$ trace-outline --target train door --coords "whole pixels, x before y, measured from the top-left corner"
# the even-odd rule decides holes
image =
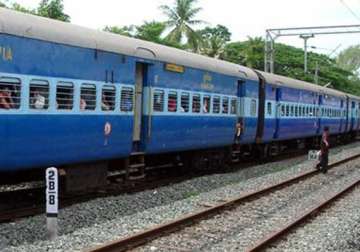
[[[259,97],[258,105],[259,103],[258,114],[258,122],[256,134],[256,141],[257,143],[261,143],[263,138],[264,131],[265,113],[265,79],[259,73],[258,76],[260,81],[259,84],[259,92],[258,99]]]
[[[355,115],[355,102],[353,101],[351,101],[350,117],[350,131],[354,130],[355,118],[354,119]]]
[[[345,118],[345,132],[348,132],[350,127],[349,118],[349,108],[350,110],[349,101],[350,103],[349,98],[350,97],[346,97],[346,103]]]
[[[280,88],[276,88],[276,102],[275,107],[276,105],[275,114],[275,126],[274,135],[274,139],[277,139],[279,136],[280,125],[281,111],[280,100],[281,102],[281,90]]]
[[[237,89],[238,104],[237,113],[237,136],[237,140],[241,140],[245,130],[245,126],[244,113],[245,113],[244,108],[245,107],[244,104],[245,103],[244,98],[245,95],[244,82],[245,84],[244,80],[238,80]]]
[[[344,102],[345,101],[341,100],[340,113],[340,125],[339,132],[343,132],[344,122],[343,116]]]
[[[146,83],[147,79],[147,68],[148,68],[147,64],[141,63],[136,63],[135,89],[135,100],[134,105],[135,103],[134,112],[134,117],[133,138],[133,145],[134,151],[139,151],[142,132],[143,109],[144,85]]]

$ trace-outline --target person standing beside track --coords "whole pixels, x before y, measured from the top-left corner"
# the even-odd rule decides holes
[[[326,126],[325,125],[321,141],[320,148],[321,146],[320,155],[320,161],[316,166],[316,168],[321,170],[323,173],[327,173],[328,166],[328,162],[329,148],[330,147],[329,142],[329,128]]]

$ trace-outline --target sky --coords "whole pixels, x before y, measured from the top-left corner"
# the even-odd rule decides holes
[[[360,24],[360,0],[238,0],[198,0],[197,6],[202,7],[202,11],[198,14],[198,19],[207,21],[207,25],[213,26],[220,24],[228,27],[232,34],[232,41],[245,41],[248,36],[252,37],[259,36],[265,37],[265,29],[276,28],[339,25]],[[99,1],[79,0],[64,0],[65,13],[71,16],[71,22],[83,26],[96,29],[101,29],[107,25],[121,26],[134,24],[139,26],[145,21],[157,20],[163,22],[166,18],[158,7],[163,4],[171,5],[175,0],[103,0]],[[335,54],[349,46],[360,43],[360,32],[359,34],[329,35],[319,35],[309,40],[309,46],[314,46],[319,49],[309,49],[329,55],[335,48],[340,47]],[[276,41],[303,48],[303,40],[297,37],[281,37]],[[20,4],[35,9],[40,0],[15,0]]]

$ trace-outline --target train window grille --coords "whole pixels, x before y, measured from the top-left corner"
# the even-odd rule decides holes
[[[156,90],[154,91],[153,102],[153,110],[157,112],[163,112],[164,108],[164,91],[160,90]]]
[[[290,113],[290,106],[288,105],[286,105],[286,117],[289,117]]]
[[[304,116],[302,114],[303,109],[302,111],[303,108],[301,104],[299,107],[299,117],[300,117]]]
[[[267,112],[269,116],[270,114],[271,116],[272,112],[271,102],[268,102],[267,105]]]
[[[310,113],[309,112],[309,107],[306,107],[306,117],[309,117]]]
[[[188,93],[182,93],[181,96],[181,112],[189,112],[189,106],[190,98],[190,94]]]
[[[256,111],[257,103],[255,99],[253,99],[251,100],[250,109],[250,115],[252,116],[256,116]]]
[[[192,112],[195,113],[200,113],[200,109],[201,105],[200,100],[200,95],[196,94],[197,95],[193,95],[192,102]]]
[[[290,116],[294,116],[294,107],[295,106],[291,105],[290,110]]]
[[[134,93],[133,88],[127,87],[123,87],[121,91],[120,98],[120,110],[123,112],[129,112],[133,111],[133,95]]]
[[[228,114],[229,110],[229,99],[227,97],[223,97],[222,109],[222,113],[224,114]]]
[[[285,117],[285,106],[283,103],[281,106],[281,117]]]
[[[82,84],[81,88],[80,97],[80,110],[95,110],[96,108],[96,86],[93,84]]]
[[[210,113],[211,107],[211,100],[210,96],[204,96],[203,99],[203,112],[206,113]]]
[[[319,117],[320,116],[319,112],[319,108],[317,108],[319,107],[315,108],[315,112],[317,113],[315,113],[316,117]]]
[[[302,116],[304,116],[305,118],[306,114],[306,108],[304,105],[302,108]]]
[[[101,107],[103,112],[104,111],[114,111],[115,109],[116,91],[115,87],[111,85],[105,85],[102,90]]]
[[[295,106],[295,117],[298,117],[298,106]]]
[[[69,82],[60,82],[57,84],[56,95],[57,109],[62,110],[71,110],[73,109],[74,93],[74,87],[73,83]]]
[[[177,92],[173,91],[170,91],[168,94],[168,112],[177,112]]]
[[[233,114],[237,114],[237,109],[236,111],[237,105],[237,99],[232,98],[231,101],[230,113]]]
[[[220,97],[218,96],[214,96],[213,99],[213,113],[217,114],[220,113]]]
[[[43,80],[31,80],[29,87],[29,104],[31,109],[44,110],[48,109],[49,107],[49,84],[47,81]]]
[[[21,95],[21,83],[20,79],[14,78],[1,77],[0,80],[0,109],[19,109],[21,100],[20,101]]]

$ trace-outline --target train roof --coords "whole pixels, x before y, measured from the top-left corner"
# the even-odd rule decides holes
[[[2,8],[0,8],[0,33],[8,34],[47,41],[81,47],[95,49],[148,59],[177,64],[194,68],[203,69],[209,71],[216,72],[248,79],[257,80],[259,79],[252,69],[242,66],[224,61],[211,58],[182,50],[161,45],[154,43],[119,35],[87,28],[67,23],[46,18],[22,13]]]
[[[280,86],[294,88],[311,91],[314,92],[318,92],[326,94],[345,98],[347,94],[343,92],[334,89],[322,87],[322,86],[307,82],[287,77],[274,74],[272,74],[256,70],[266,79],[267,82]]]

